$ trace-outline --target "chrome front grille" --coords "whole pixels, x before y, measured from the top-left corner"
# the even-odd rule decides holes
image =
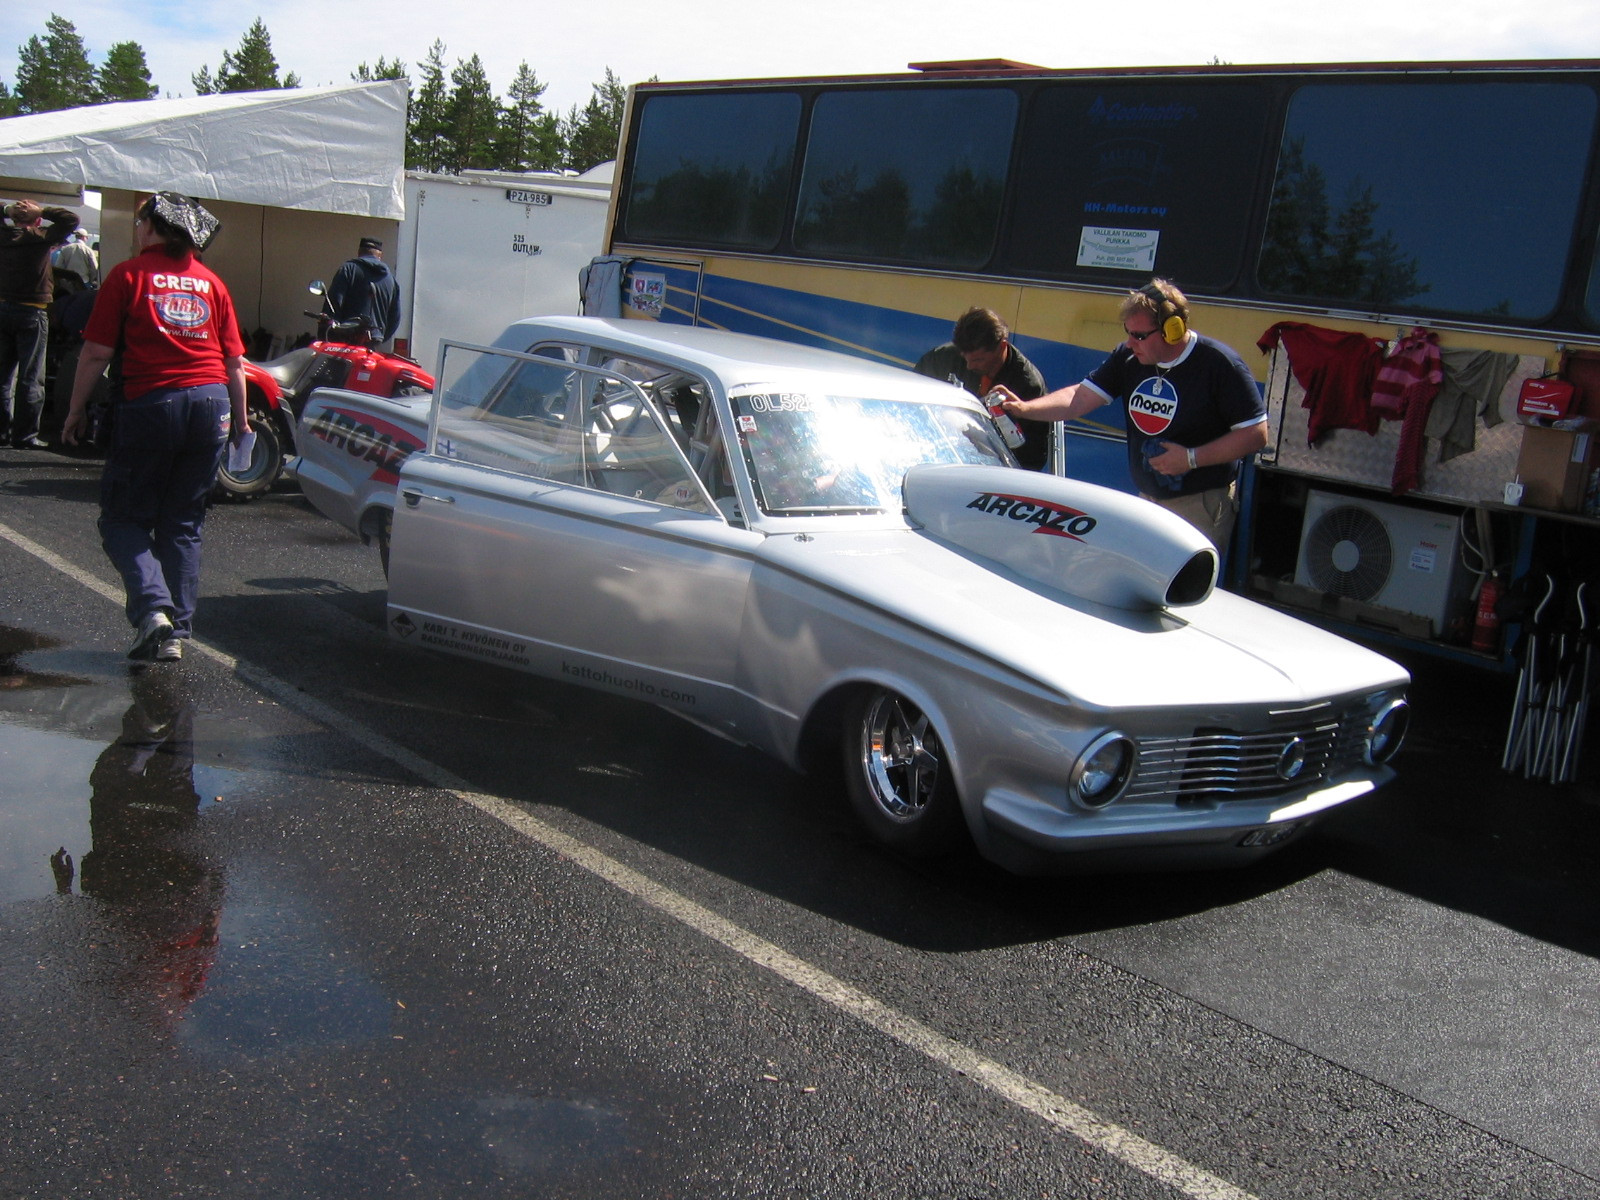
[[[1339,711],[1327,705],[1273,718],[1265,728],[1250,732],[1202,726],[1186,737],[1140,738],[1138,768],[1125,799],[1134,800],[1169,796],[1181,803],[1263,798],[1312,785],[1355,763],[1361,752],[1360,738],[1364,723],[1361,709]],[[1286,779],[1282,771],[1291,745],[1304,762],[1297,774]]]

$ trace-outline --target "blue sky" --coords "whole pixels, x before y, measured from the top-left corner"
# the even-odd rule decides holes
[[[1335,7],[1262,0],[1216,0],[1184,6],[1018,0],[987,10],[964,0],[810,0],[808,4],[777,6],[744,0],[612,0],[525,6],[479,0],[388,0],[359,9],[306,0],[145,0],[53,0],[49,7],[0,6],[0,78],[14,84],[18,47],[43,29],[52,10],[73,22],[97,63],[116,41],[135,40],[144,47],[162,94],[193,94],[189,76],[203,65],[214,69],[258,15],[266,22],[279,63],[309,84],[344,83],[358,62],[400,58],[414,69],[436,37],[445,43],[447,64],[477,52],[497,93],[503,93],[524,59],[547,85],[546,104],[559,110],[584,102],[609,65],[626,83],[656,75],[671,80],[899,71],[909,62],[997,56],[1054,67],[1184,64],[1220,58],[1234,63],[1600,57],[1600,5],[1591,0],[1545,0],[1535,6],[1499,0],[1347,0]]]

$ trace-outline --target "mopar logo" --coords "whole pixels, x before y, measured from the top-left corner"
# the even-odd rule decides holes
[[[1078,510],[1027,497],[983,492],[965,507],[1037,527],[1033,532],[1080,540],[1097,526],[1097,519]]]
[[[1177,414],[1178,400],[1177,392],[1167,380],[1159,376],[1140,383],[1128,400],[1127,407],[1130,420],[1140,432],[1150,436],[1161,434],[1169,427]]]

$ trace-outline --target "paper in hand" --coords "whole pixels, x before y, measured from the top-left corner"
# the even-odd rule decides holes
[[[227,455],[227,469],[234,474],[249,469],[257,434],[252,430],[246,430],[237,442],[230,442]]]

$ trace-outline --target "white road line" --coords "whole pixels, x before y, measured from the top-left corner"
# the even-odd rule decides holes
[[[1196,1200],[1258,1200],[1247,1192],[956,1041],[627,866],[586,843],[559,830],[504,799],[472,791],[467,781],[349,718],[266,671],[193,639],[189,647],[233,671],[257,689],[405,769],[665,914],[830,1005],[1108,1155]],[[89,574],[21,534],[0,523],[0,537],[121,607],[121,590]]]

